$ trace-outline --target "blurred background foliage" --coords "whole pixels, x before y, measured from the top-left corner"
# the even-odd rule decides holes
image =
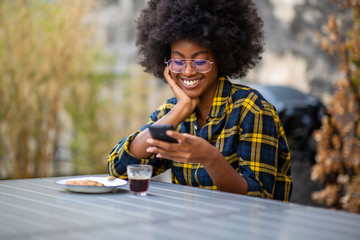
[[[318,141],[316,163],[313,167],[311,176],[314,181],[320,181],[324,187],[319,191],[314,192],[312,196],[314,200],[329,207],[337,209],[341,209],[353,212],[360,212],[360,0],[337,0],[340,12],[346,11],[350,9],[351,17],[349,24],[340,15],[335,13],[329,16],[327,28],[327,35],[317,34],[321,40],[321,48],[337,59],[339,71],[342,72],[342,77],[335,82],[336,89],[328,106],[328,114],[323,119],[321,128],[315,133],[315,137]]]
[[[0,179],[39,177],[76,174],[105,173],[108,153],[121,136],[129,133],[129,129],[136,129],[148,118],[148,104],[155,101],[148,101],[149,95],[147,90],[151,91],[155,88],[154,81],[149,81],[153,86],[149,86],[148,75],[142,75],[140,69],[137,73],[116,75],[101,69],[112,64],[112,58],[102,52],[102,46],[94,41],[93,33],[95,25],[88,16],[96,6],[95,1],[83,0],[42,1],[38,0],[21,0],[17,1],[0,1],[0,8],[0,168]],[[115,84],[121,84],[119,93],[113,90]],[[138,100],[147,104],[132,106]]]
[[[0,96],[0,139],[1,178],[22,178],[46,176],[57,174],[59,170],[56,161],[56,154],[61,136],[61,132],[65,127],[63,119],[70,119],[74,132],[74,137],[71,148],[76,154],[73,159],[79,165],[81,161],[86,167],[94,163],[96,168],[100,151],[88,146],[94,142],[96,137],[102,140],[102,133],[99,128],[96,113],[100,109],[97,94],[98,88],[104,79],[94,71],[94,65],[97,59],[98,50],[91,44],[91,28],[89,24],[83,24],[83,16],[88,14],[92,7],[89,1],[76,1],[70,4],[65,1],[50,2],[42,1],[2,1],[0,5],[1,36],[0,41],[0,79],[1,83]],[[77,166],[76,172],[81,171]]]

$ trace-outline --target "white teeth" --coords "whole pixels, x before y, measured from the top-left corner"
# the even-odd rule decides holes
[[[199,82],[200,80],[201,79],[198,79],[194,80],[183,80],[184,84],[190,86],[191,86]]]

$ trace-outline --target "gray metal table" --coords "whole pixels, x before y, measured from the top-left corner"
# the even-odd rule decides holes
[[[360,239],[360,215],[269,200],[166,183],[152,181],[150,187],[150,195],[143,197],[135,196],[130,193],[127,185],[116,189],[113,193],[99,194],[86,194],[69,192],[55,182],[61,178],[44,178],[42,179],[8,180],[0,181],[0,239],[108,239],[112,238],[121,239],[263,239],[332,239],[336,240],[353,239]]]

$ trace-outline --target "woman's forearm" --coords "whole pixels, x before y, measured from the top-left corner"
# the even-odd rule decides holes
[[[248,191],[248,184],[245,178],[243,177],[236,171],[233,168],[226,160],[222,154],[218,151],[215,151],[218,153],[213,155],[214,156],[211,160],[209,159],[204,165],[206,170],[212,179],[214,183],[218,188],[221,191],[236,193],[242,194],[246,195]]]

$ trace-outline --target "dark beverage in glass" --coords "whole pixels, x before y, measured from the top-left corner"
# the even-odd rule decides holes
[[[130,190],[135,193],[139,193],[146,192],[148,190],[149,184],[150,179],[129,179]]]

